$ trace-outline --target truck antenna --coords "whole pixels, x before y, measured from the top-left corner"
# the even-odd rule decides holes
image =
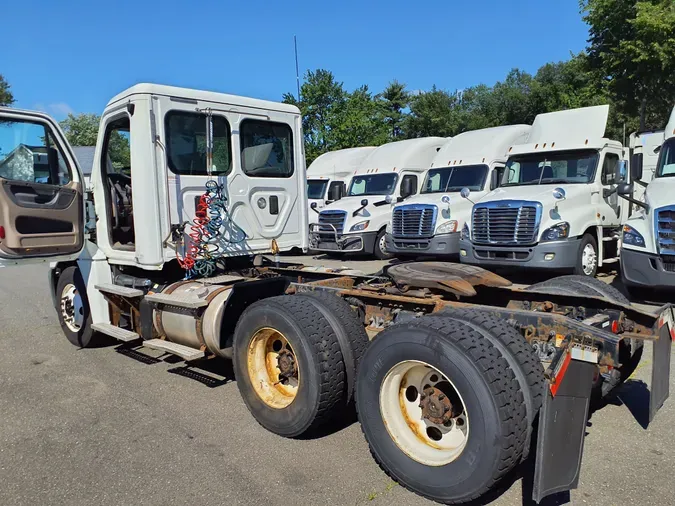
[[[296,77],[297,89],[297,93],[298,101],[300,101],[300,85],[299,76],[298,57],[297,42],[297,38],[295,34],[294,36],[294,41],[295,57]]]

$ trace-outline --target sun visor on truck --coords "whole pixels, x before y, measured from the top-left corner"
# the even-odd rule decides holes
[[[595,106],[540,114],[536,116],[528,137],[527,144],[554,142],[558,145],[566,145],[579,143],[583,144],[586,139],[599,139],[604,137],[608,117],[609,105]]]

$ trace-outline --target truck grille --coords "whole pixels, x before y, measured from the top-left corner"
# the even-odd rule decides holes
[[[392,235],[395,237],[407,238],[414,237],[432,237],[434,229],[436,218],[437,207],[432,205],[409,205],[394,208],[392,219]]]
[[[319,225],[319,234],[322,241],[335,241],[335,231],[338,235],[342,235],[347,212],[344,211],[328,210],[320,212],[318,221]]]
[[[514,244],[527,245],[536,243],[541,215],[541,204],[537,202],[517,201],[498,201],[474,205],[472,225],[472,234],[473,242],[480,244]]]
[[[672,255],[675,255],[675,206],[669,206],[656,210],[656,230],[658,251],[661,255],[673,259]]]

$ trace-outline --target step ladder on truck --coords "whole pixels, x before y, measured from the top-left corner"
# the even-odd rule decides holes
[[[78,164],[57,122],[42,113],[0,108],[0,267],[50,262],[50,286],[61,328],[70,342],[85,349],[108,335],[132,350],[154,349],[180,357],[197,369],[202,358],[233,360],[238,388],[249,410],[262,426],[281,436],[296,437],[342,418],[356,404],[364,434],[377,461],[395,480],[414,492],[446,504],[473,501],[490,492],[508,472],[528,458],[535,460],[534,500],[577,486],[590,396],[605,395],[634,371],[646,340],[654,345],[649,417],[653,417],[668,396],[672,310],[668,305],[653,313],[634,307],[605,284],[578,277],[560,277],[523,289],[515,289],[508,280],[477,267],[433,262],[399,264],[371,277],[267,261],[263,255],[308,246],[306,184],[300,112],[293,106],[210,92],[141,83],[113,98],[103,113],[92,176],[93,196],[85,198]],[[110,147],[111,137],[130,139],[128,155]]]

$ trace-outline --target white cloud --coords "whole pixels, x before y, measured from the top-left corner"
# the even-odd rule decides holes
[[[32,109],[47,113],[54,116],[59,120],[65,118],[69,114],[74,113],[74,111],[67,103],[63,102],[59,102],[46,105],[42,103],[37,103],[33,105]]]

